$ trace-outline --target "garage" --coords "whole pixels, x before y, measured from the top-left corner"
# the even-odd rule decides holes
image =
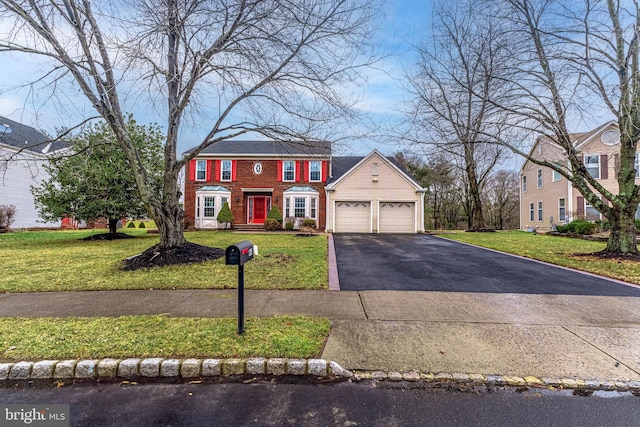
[[[371,203],[367,201],[337,201],[335,204],[335,223],[336,225],[335,232],[352,233],[371,233]]]
[[[379,233],[415,233],[415,203],[411,202],[380,202],[379,219]]]

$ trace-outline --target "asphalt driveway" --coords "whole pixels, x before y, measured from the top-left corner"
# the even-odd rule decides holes
[[[607,296],[631,296],[640,297],[640,287],[628,286],[621,283],[496,252],[429,235],[359,234],[333,234],[341,290],[409,290],[455,292],[506,293]]]

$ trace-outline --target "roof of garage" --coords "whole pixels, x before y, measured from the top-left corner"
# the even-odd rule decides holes
[[[388,161],[399,170],[417,186],[421,187],[419,183],[411,175],[394,157],[382,156],[376,149],[366,156],[337,156],[332,158],[332,166],[331,175],[327,181],[327,185],[336,181],[359,164],[362,161],[375,153],[377,153]]]

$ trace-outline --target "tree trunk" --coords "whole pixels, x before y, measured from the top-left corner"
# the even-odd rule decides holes
[[[605,251],[609,253],[628,254],[638,254],[636,240],[635,215],[626,215],[621,212],[615,212],[609,219],[611,226],[610,236]]]
[[[160,247],[164,249],[177,248],[187,243],[183,233],[184,229],[184,212],[180,205],[180,193],[177,182],[177,174],[174,178],[173,174],[166,172],[165,176],[163,196],[163,200],[160,206],[154,205],[152,208],[154,215],[154,219],[160,235]]]
[[[119,220],[120,219],[109,218],[111,219],[108,219],[109,234],[112,236],[114,236],[116,234],[117,230],[117,224]]]

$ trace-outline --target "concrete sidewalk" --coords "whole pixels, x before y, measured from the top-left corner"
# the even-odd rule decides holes
[[[392,291],[270,291],[250,290],[246,292],[245,316],[304,315],[329,317],[333,325],[322,358],[335,361],[350,370],[478,374],[526,377],[592,379],[603,381],[640,381],[640,297],[621,297]],[[135,291],[0,294],[0,317],[114,316],[144,314],[164,314],[183,317],[237,317],[237,293],[233,290],[141,290]]]

